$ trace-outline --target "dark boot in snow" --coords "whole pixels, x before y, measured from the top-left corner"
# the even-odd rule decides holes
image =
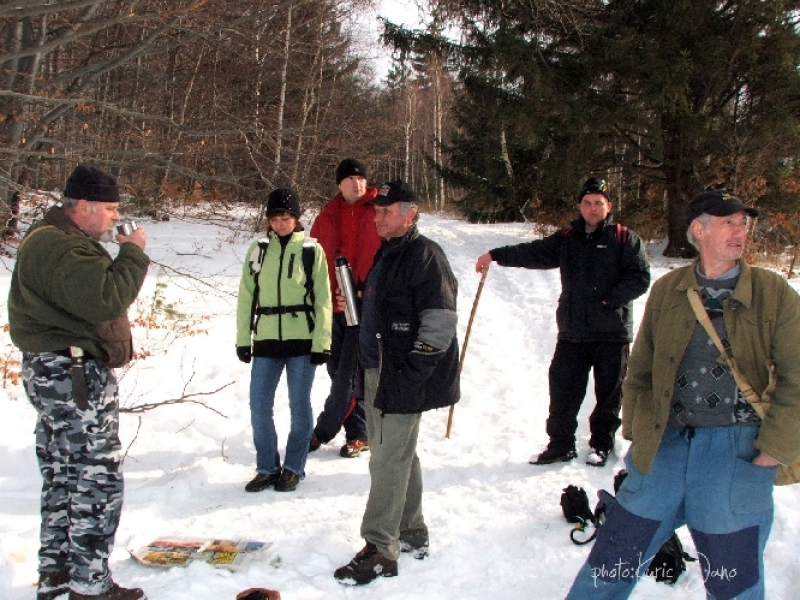
[[[365,547],[352,559],[348,565],[341,567],[335,571],[334,576],[342,585],[362,585],[367,584],[379,577],[392,577],[398,575],[397,561],[384,557],[374,544],[367,543]]]

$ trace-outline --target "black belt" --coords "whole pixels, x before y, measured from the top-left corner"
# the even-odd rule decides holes
[[[314,311],[313,307],[305,305],[292,305],[288,306],[268,307],[261,307],[257,308],[256,313],[260,315],[292,314],[300,312],[308,313]]]

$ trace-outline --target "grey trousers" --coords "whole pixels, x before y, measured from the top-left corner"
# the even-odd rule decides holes
[[[368,542],[374,544],[385,557],[397,560],[400,554],[400,539],[412,540],[427,539],[427,528],[424,522],[421,503],[423,489],[420,463],[416,450],[421,414],[382,414],[374,405],[379,376],[379,369],[366,369],[365,374],[365,406],[370,447],[369,467],[371,479],[370,491],[361,527],[361,535]]]

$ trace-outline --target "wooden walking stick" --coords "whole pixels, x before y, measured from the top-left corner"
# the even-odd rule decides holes
[[[489,263],[483,271],[472,307],[459,359],[459,377],[463,366],[464,360],[473,322],[478,304],[491,263]],[[446,438],[449,439],[452,427],[455,404],[450,406],[446,431]]]

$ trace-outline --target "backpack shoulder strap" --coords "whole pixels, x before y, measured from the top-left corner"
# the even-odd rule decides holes
[[[616,238],[618,242],[623,245],[627,243],[629,236],[629,230],[626,226],[616,222]]]
[[[258,240],[256,245],[254,246],[248,259],[250,266],[250,272],[254,280],[254,289],[251,307],[251,313],[250,324],[253,333],[256,329],[259,316],[257,311],[259,294],[260,294],[259,276],[269,242],[269,238],[265,237]]]
[[[315,301],[313,274],[313,268],[316,255],[316,249],[318,244],[316,238],[306,237],[303,243],[302,252],[302,259],[305,275],[305,287],[304,304],[313,309]],[[315,325],[312,315],[313,310],[307,310],[305,314],[308,321],[309,332],[313,332]]]

